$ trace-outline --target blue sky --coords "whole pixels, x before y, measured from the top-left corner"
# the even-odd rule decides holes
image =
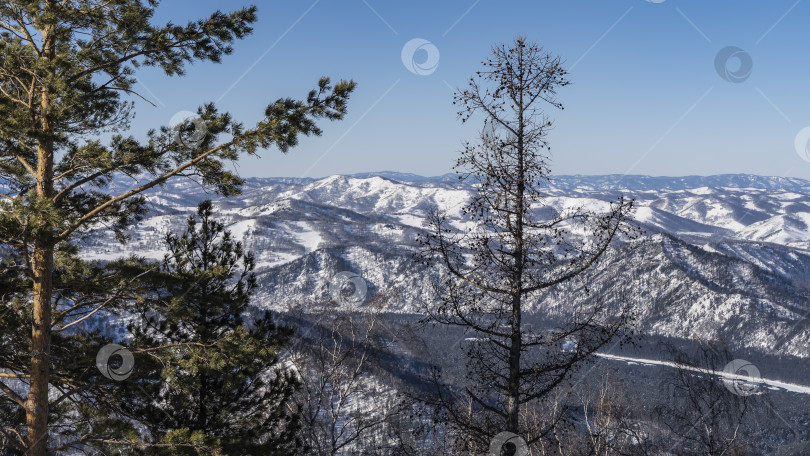
[[[241,176],[324,176],[332,174],[387,170],[433,175],[450,172],[463,140],[474,138],[478,124],[461,125],[452,104],[452,88],[462,87],[488,54],[491,45],[523,34],[564,58],[573,83],[559,93],[566,110],[548,110],[556,125],[550,136],[554,174],[596,174],[621,173],[660,175],[743,173],[810,178],[810,161],[802,159],[795,146],[797,135],[810,124],[810,0],[654,0],[527,1],[461,0],[456,1],[300,0],[257,2],[259,19],[251,36],[235,44],[235,52],[218,64],[196,64],[181,78],[168,78],[149,68],[139,73],[140,91],[158,106],[139,103],[132,133],[139,135],[156,125],[167,124],[174,114],[213,101],[247,125],[258,121],[268,103],[280,97],[303,98],[321,75],[353,79],[359,84],[344,121],[324,125],[323,137],[305,139],[286,156],[275,150],[264,151],[260,159],[246,158],[237,164]],[[193,3],[167,0],[159,7],[155,20],[182,23],[221,10],[234,9],[250,2],[197,1]],[[430,74],[418,75],[406,68],[401,57],[403,46],[415,37],[431,42],[438,51],[438,65]],[[727,81],[716,71],[715,58],[727,46],[737,46],[753,66],[740,82]],[[733,56],[724,67],[732,76],[740,70],[741,61]],[[413,56],[418,65],[428,56],[423,49]]]

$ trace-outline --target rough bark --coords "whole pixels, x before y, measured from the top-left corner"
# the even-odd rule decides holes
[[[26,405],[26,421],[28,436],[29,456],[46,456],[48,438],[49,391],[51,360],[51,342],[54,248],[50,234],[53,229],[50,225],[48,216],[44,215],[39,221],[40,234],[34,244],[33,255],[33,308],[30,387]],[[37,196],[41,202],[52,200],[54,193],[53,179],[54,157],[54,144],[50,136],[53,132],[53,126],[48,118],[52,95],[45,85],[40,92],[39,122],[42,135],[37,152],[37,171],[36,182]],[[45,28],[42,33],[43,37],[42,57],[47,61],[54,59],[54,39],[50,28]],[[46,10],[54,5],[49,0],[46,4]]]

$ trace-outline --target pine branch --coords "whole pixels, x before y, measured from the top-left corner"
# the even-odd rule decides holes
[[[9,387],[5,383],[0,380],[0,390],[4,393],[13,401],[17,403],[20,407],[25,408],[26,406],[25,400]]]

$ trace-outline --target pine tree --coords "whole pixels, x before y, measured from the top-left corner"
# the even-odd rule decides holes
[[[226,195],[237,194],[242,180],[226,169],[225,162],[274,146],[284,152],[296,145],[300,135],[319,135],[317,119],[342,119],[354,83],[342,81],[332,86],[328,78],[322,78],[304,101],[283,98],[268,104],[263,121],[247,129],[209,103],[198,109],[199,121],[205,124],[205,135],[198,135],[198,123],[186,122],[176,132],[166,127],[151,131],[145,141],[124,135],[134,114],[135,74],[143,66],[159,67],[167,76],[183,75],[186,64],[202,61],[218,62],[232,51],[231,43],[248,35],[256,18],[255,6],[230,13],[215,12],[207,18],[183,24],[153,25],[152,20],[157,0],[10,0],[0,3],[0,244],[15,251],[15,266],[23,275],[25,289],[19,295],[20,306],[12,305],[0,318],[11,318],[14,325],[13,346],[0,346],[1,402],[13,408],[9,416],[23,419],[2,429],[12,451],[38,456],[82,442],[103,440],[126,429],[109,420],[105,379],[92,372],[95,353],[101,340],[97,335],[69,335],[68,326],[77,327],[81,321],[102,311],[112,312],[133,297],[127,290],[139,265],[120,263],[110,268],[83,263],[75,246],[77,239],[89,230],[105,225],[123,239],[127,228],[144,214],[146,201],[143,193],[174,178],[195,177],[204,185]],[[138,176],[136,187],[119,194],[113,192],[108,184],[119,176]],[[108,131],[114,134],[107,143],[97,139]]]
[[[213,204],[208,199],[199,205],[196,218],[189,216],[187,230],[181,235],[169,234],[166,240],[169,252],[157,272],[148,276],[151,289],[140,304],[141,318],[131,327],[134,337],[128,347],[141,363],[136,374],[121,385],[122,401],[130,403],[128,414],[146,424],[154,444],[195,442],[196,448],[181,447],[170,449],[159,447],[146,448],[144,453],[159,455],[196,455],[203,449],[225,455],[290,455],[298,446],[298,417],[292,404],[292,396],[297,388],[297,379],[290,371],[278,365],[278,351],[291,335],[291,329],[274,325],[268,312],[246,322],[250,299],[256,285],[253,253],[244,251],[241,242],[235,242],[222,223],[213,219]],[[136,396],[142,396],[136,401],[129,400]]]
[[[428,264],[438,266],[442,274],[436,288],[436,303],[427,303],[425,310],[433,322],[462,327],[469,338],[467,374],[460,396],[443,390],[435,402],[458,432],[462,453],[487,451],[492,437],[502,431],[518,434],[534,446],[561,417],[542,409],[544,400],[569,379],[577,366],[618,335],[630,316],[626,308],[610,309],[606,301],[593,296],[582,307],[567,309],[569,318],[545,328],[531,328],[523,319],[533,307],[542,312],[544,302],[555,288],[576,279],[598,261],[618,236],[635,232],[627,223],[633,202],[620,199],[602,213],[582,208],[560,211],[550,204],[544,190],[551,177],[548,162],[548,132],[552,125],[543,110],[544,106],[562,107],[556,92],[569,83],[560,59],[520,36],[509,44],[498,44],[465,89],[455,93],[463,122],[479,114],[485,122],[478,141],[466,144],[456,164],[461,178],[470,178],[475,184],[475,194],[463,209],[469,228],[457,230],[438,209],[432,214],[420,257]]]

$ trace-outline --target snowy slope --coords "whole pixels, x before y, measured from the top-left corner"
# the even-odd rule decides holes
[[[549,183],[547,203],[559,210],[581,206],[599,209],[621,194],[637,199],[636,221],[647,233],[643,240],[617,247],[590,275],[595,288],[608,295],[623,289],[639,306],[639,329],[650,334],[691,338],[727,338],[742,347],[760,348],[805,357],[810,356],[810,332],[803,320],[810,308],[810,182],[799,179],[736,175],[672,177],[622,176],[557,176]],[[180,231],[197,203],[208,196],[216,201],[218,214],[237,238],[256,254],[260,287],[257,305],[278,309],[328,300],[329,280],[340,271],[355,271],[366,280],[369,295],[383,291],[395,291],[394,310],[405,313],[418,311],[418,303],[429,299],[429,277],[412,257],[424,219],[434,205],[444,209],[455,227],[465,227],[460,210],[472,193],[472,184],[447,175],[430,178],[392,172],[351,176],[336,175],[321,179],[293,178],[248,179],[241,197],[221,200],[189,182],[172,183],[149,194],[153,210],[143,222],[132,229],[132,242],[122,247],[101,228],[85,241],[83,253],[87,259],[106,260],[131,253],[157,259],[164,254],[162,239],[167,231]],[[565,312],[563,297],[549,308]],[[117,191],[132,183],[116,182]]]

